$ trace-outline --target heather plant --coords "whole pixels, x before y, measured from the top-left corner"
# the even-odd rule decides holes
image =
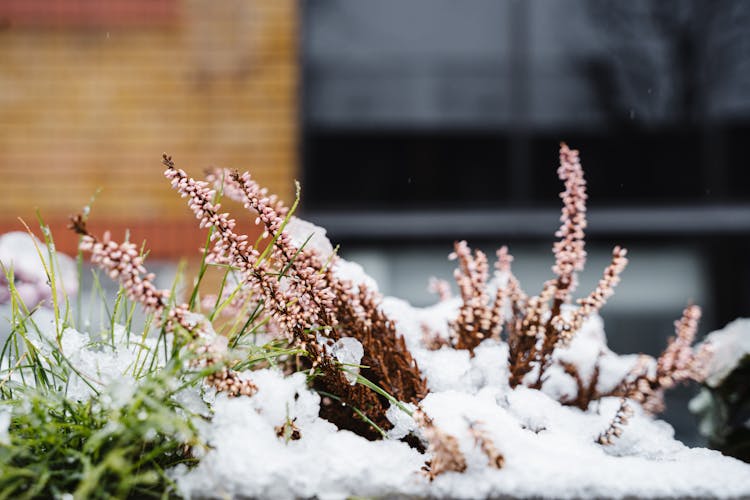
[[[511,388],[523,384],[542,390],[547,372],[553,363],[558,362],[566,374],[574,379],[578,389],[576,397],[560,401],[586,410],[592,401],[611,396],[618,396],[638,401],[647,412],[658,413],[664,410],[663,391],[687,380],[702,382],[707,375],[706,368],[712,354],[711,344],[703,344],[699,350],[692,347],[701,313],[697,305],[689,305],[675,324],[676,333],[658,360],[642,354],[639,361],[614,389],[608,392],[598,392],[599,366],[595,365],[589,381],[583,380],[576,364],[560,360],[555,361],[555,350],[568,345],[586,319],[599,312],[613,293],[627,264],[627,251],[617,245],[612,252],[612,259],[595,289],[572,306],[572,295],[578,284],[578,272],[583,270],[586,262],[585,241],[587,191],[578,152],[563,143],[560,148],[560,164],[558,174],[565,187],[560,196],[563,202],[560,227],[556,234],[559,239],[553,246],[555,261],[552,270],[556,277],[544,283],[538,296],[527,296],[511,270],[512,257],[505,246],[497,251],[496,269],[503,282],[497,283],[494,295],[490,293],[488,258],[479,249],[472,254],[465,240],[456,242],[454,252],[448,257],[459,262],[454,274],[461,298],[458,318],[451,323],[452,343],[456,349],[468,349],[472,355],[481,341],[487,338],[499,338],[503,330],[507,330],[509,381]],[[608,444],[619,435],[628,415],[627,399],[623,399],[609,429],[600,436],[599,443]],[[445,285],[433,281],[430,286],[444,299],[448,296]],[[429,332],[425,335],[425,343],[430,349],[443,347]]]
[[[113,496],[159,496],[171,490],[171,482],[164,471],[179,462],[192,460],[188,451],[197,441],[191,414],[174,398],[184,384],[190,384],[191,374],[182,371],[180,357],[159,355],[156,342],[145,343],[124,333],[114,320],[126,320],[130,308],[121,300],[94,339],[75,330],[74,317],[66,294],[61,293],[54,243],[47,227],[41,223],[47,249],[36,247],[54,302],[51,311],[40,309],[40,302],[26,303],[15,283],[14,268],[4,268],[10,299],[10,334],[3,344],[0,359],[0,411],[4,425],[0,447],[0,498],[53,497],[72,492],[79,498],[101,498]],[[138,353],[141,359],[122,369],[121,376],[139,381],[130,387],[109,385],[81,358],[82,353],[109,361],[118,349]]]
[[[641,355],[620,380],[607,389],[601,389],[603,350],[589,372],[559,354],[568,349],[612,294],[627,263],[627,251],[617,246],[595,290],[574,302],[573,295],[585,264],[586,186],[578,153],[562,144],[558,174],[564,185],[561,224],[554,247],[553,277],[542,285],[539,295],[528,295],[512,272],[513,258],[505,246],[497,250],[493,273],[487,255],[459,241],[450,257],[459,264],[454,274],[459,296],[453,299],[448,283],[433,279],[430,286],[450,315],[447,338],[424,323],[408,337],[410,316],[394,314],[368,280],[350,271],[324,237],[294,217],[300,194],[289,208],[259,185],[249,174],[227,169],[210,169],[203,180],[193,179],[164,154],[164,174],[208,235],[193,284],[180,291],[180,275],[170,289],[159,288],[146,266],[147,247],[88,230],[89,209],[71,219],[71,229],[79,235],[79,264],[87,255],[95,269],[93,302],[101,307],[101,324],[82,320],[80,296],[73,307],[56,275],[54,241],[42,222],[46,251],[37,249],[50,289],[48,310],[26,302],[16,286],[13,267],[4,268],[11,308],[11,333],[0,354],[0,498],[74,496],[80,498],[172,496],[198,490],[198,496],[232,496],[191,482],[195,474],[213,474],[217,482],[236,485],[256,471],[232,469],[247,456],[293,462],[333,439],[357,450],[363,441],[374,446],[367,453],[401,440],[407,450],[392,448],[404,461],[416,458],[431,485],[448,476],[470,474],[473,468],[502,469],[518,458],[498,436],[509,431],[543,437],[548,427],[537,417],[512,408],[514,397],[542,403],[553,377],[569,377],[577,391],[558,398],[567,410],[598,420],[603,428],[585,439],[598,453],[616,446],[630,420],[643,418],[635,408],[654,413],[662,409],[664,391],[685,380],[704,380],[713,351],[709,343],[693,348],[701,309],[687,306],[664,353],[656,359]],[[483,416],[466,411],[459,419],[438,421],[432,413],[436,399],[456,395],[438,360],[444,353],[483,372],[456,401],[483,410]],[[221,207],[224,197],[239,202],[262,232],[256,241],[239,232],[237,220]],[[618,403],[611,417],[598,418],[590,408],[592,401]],[[100,274],[119,286],[114,302],[101,291]],[[282,486],[273,484],[266,490],[239,491],[239,496],[268,496]],[[235,446],[249,435],[253,449],[240,448],[239,455],[220,455]],[[209,272],[221,275],[219,290],[207,290],[205,278]],[[503,408],[519,419],[496,422],[487,417]],[[357,442],[344,433],[330,434],[331,427],[359,434]],[[144,314],[143,323],[134,320],[136,308]],[[295,490],[298,496],[311,496],[309,490]],[[284,412],[273,403],[284,398]],[[221,456],[228,472],[215,464]]]
[[[99,330],[90,329],[96,322],[82,316],[80,300],[75,313],[58,274],[57,255],[51,233],[40,219],[45,244],[41,244],[30,235],[51,292],[45,296],[57,299],[45,309],[42,301],[27,302],[29,295],[18,291],[13,267],[2,266],[9,296],[11,330],[0,351],[0,498],[50,498],[72,493],[75,498],[163,498],[177,494],[168,470],[179,464],[194,464],[196,451],[204,449],[195,428],[208,417],[208,407],[185,398],[186,390],[197,387],[245,396],[255,392],[251,380],[239,378],[229,367],[228,350],[203,316],[190,312],[186,304],[175,304],[174,291],[157,289],[144,266],[144,255],[132,242],[115,243],[107,233],[100,241],[87,232],[84,216],[74,218],[72,226],[81,236],[81,251],[92,252],[92,261],[121,284],[113,305],[103,292],[92,300],[91,309],[101,308]],[[241,361],[242,370],[274,363],[276,359],[294,355],[298,352],[273,342],[245,349]],[[139,303],[146,313],[140,334],[135,333],[134,310]],[[95,288],[100,279],[95,271]],[[245,324],[244,330],[257,327]],[[235,337],[242,332],[230,331]]]

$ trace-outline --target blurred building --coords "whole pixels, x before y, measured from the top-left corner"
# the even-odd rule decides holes
[[[743,148],[750,135],[750,4],[736,1],[490,0],[414,0],[408,1],[322,0],[302,3],[303,124],[305,208],[336,237],[352,245],[390,244],[392,248],[448,244],[457,237],[493,245],[503,242],[548,247],[557,224],[560,184],[555,173],[559,141],[581,150],[590,192],[590,243],[604,252],[618,241],[673,255],[689,253],[697,290],[687,289],[680,300],[704,300],[719,323],[750,312],[750,266],[739,262],[747,252],[750,227],[750,176]],[[675,276],[665,276],[658,284],[679,283],[687,273],[675,270]],[[406,280],[403,273],[395,273],[395,280]]]
[[[52,225],[63,248],[71,249],[72,240],[63,229],[67,215],[80,211],[99,187],[103,189],[92,209],[92,224],[97,228],[112,228],[121,234],[127,226],[137,242],[146,238],[153,255],[173,259],[191,253],[204,239],[185,206],[162,177],[161,154],[169,151],[179,165],[198,176],[209,164],[251,169],[258,180],[287,199],[291,198],[297,162],[297,4],[292,0],[256,1],[162,0],[3,0],[0,4],[0,187],[0,232],[19,228],[18,216],[33,224],[35,206]]]
[[[615,243],[629,247],[631,262],[615,295],[603,312],[611,347],[620,352],[660,352],[673,330],[672,323],[689,300],[704,306],[703,333],[719,327],[738,316],[750,316],[750,171],[744,149],[750,135],[750,3],[738,1],[684,0],[409,0],[320,0],[302,3],[303,144],[306,212],[342,244],[343,254],[359,260],[377,277],[385,292],[422,304],[432,301],[425,288],[431,273],[449,279],[453,265],[445,259],[455,239],[463,238],[489,252],[505,243],[517,257],[514,265],[524,286],[534,292],[551,275],[551,246],[558,221],[560,184],[555,173],[560,140],[580,149],[589,187],[589,264],[582,278],[581,294],[594,286]],[[695,425],[685,410],[685,394],[673,393],[668,417],[682,439],[695,440]]]

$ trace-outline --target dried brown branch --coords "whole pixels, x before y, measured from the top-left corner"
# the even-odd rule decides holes
[[[616,395],[626,396],[639,402],[647,412],[654,414],[664,410],[664,391],[689,380],[702,382],[706,376],[708,363],[714,353],[710,344],[705,344],[697,351],[692,347],[701,314],[700,308],[695,305],[689,305],[684,310],[681,319],[675,322],[676,335],[669,339],[668,346],[655,362],[655,369],[653,369],[653,360],[648,357],[642,357],[616,391]]]
[[[452,346],[449,340],[441,336],[436,332],[430,329],[430,328],[425,322],[420,325],[422,332],[422,342],[425,348],[432,351],[441,349],[444,346]]]
[[[575,406],[585,411],[589,406],[592,401],[600,399],[602,396],[597,389],[600,373],[600,366],[598,358],[588,381],[584,381],[577,366],[573,363],[562,361],[560,363],[566,373],[572,377],[576,383],[577,389],[576,395],[574,398],[561,401],[563,404]],[[602,352],[599,356],[601,359]]]
[[[622,435],[623,428],[628,422],[633,413],[632,407],[631,409],[626,398],[621,398],[620,405],[609,425],[607,429],[598,436],[596,440],[599,444],[606,445],[610,445],[614,444],[614,440]]]
[[[497,449],[493,441],[482,425],[482,422],[476,421],[469,421],[469,430],[475,442],[476,446],[478,446],[488,459],[488,462],[491,467],[499,469],[503,467],[505,461],[504,457]]]
[[[413,418],[423,433],[428,442],[428,447],[427,451],[432,457],[425,472],[431,481],[439,475],[449,471],[458,472],[462,472],[466,470],[467,466],[466,460],[459,447],[458,440],[454,437],[444,432],[435,426],[431,418],[425,414],[423,410],[419,409],[414,412]]]

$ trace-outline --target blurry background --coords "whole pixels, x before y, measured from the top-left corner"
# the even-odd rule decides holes
[[[210,0],[0,0],[0,174],[3,180],[0,213],[2,229],[18,227],[17,215],[33,223],[35,205],[55,228],[70,214],[79,211],[100,186],[103,190],[93,208],[92,225],[111,228],[120,233],[128,226],[136,238],[147,238],[154,257],[172,259],[190,252],[204,241],[185,206],[162,177],[161,154],[166,151],[173,155],[178,164],[197,175],[209,164],[249,169],[270,189],[289,198],[293,190],[292,179],[298,175],[297,144],[298,111],[297,4],[291,0],[258,1],[228,0],[217,3]],[[57,231],[60,239],[69,231]]]
[[[689,299],[704,306],[703,334],[750,312],[750,166],[742,148],[750,138],[750,2],[713,0],[608,1],[604,0],[230,0],[1,0],[0,13],[0,230],[18,229],[17,215],[33,221],[36,206],[53,226],[60,245],[71,252],[74,242],[63,229],[66,216],[81,209],[99,186],[103,191],[93,207],[92,226],[122,233],[127,226],[167,268],[180,257],[194,256],[204,237],[161,175],[160,155],[165,150],[194,175],[209,164],[247,169],[263,184],[290,201],[294,178],[303,180],[303,215],[326,227],[345,257],[359,261],[380,283],[382,291],[423,305],[435,300],[425,291],[429,276],[450,277],[452,267],[446,257],[458,237],[491,253],[501,244],[509,244],[521,282],[533,293],[550,274],[552,241],[559,215],[557,151],[560,140],[580,149],[590,191],[589,265],[581,283],[581,294],[594,286],[615,243],[629,247],[631,263],[617,292],[603,312],[610,342],[615,351],[658,353],[673,330],[673,323]],[[685,391],[671,392],[668,417],[682,440],[698,442]]]

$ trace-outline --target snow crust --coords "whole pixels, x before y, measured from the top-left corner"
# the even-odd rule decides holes
[[[295,247],[300,248],[304,245],[304,248],[309,248],[315,250],[322,256],[327,257],[332,254],[334,250],[332,245],[326,236],[326,229],[310,222],[292,215],[283,231],[290,237],[291,242]]]
[[[618,398],[606,398],[585,411],[558,403],[558,397],[575,393],[575,382],[561,370],[552,370],[543,391],[508,386],[507,344],[487,339],[478,347],[472,359],[467,352],[444,347],[434,352],[424,348],[421,342],[423,323],[439,335],[448,336],[448,321],[455,317],[459,301],[448,301],[426,308],[415,308],[400,299],[385,298],[382,307],[394,320],[427,380],[430,393],[420,404],[440,429],[457,437],[468,464],[465,473],[445,473],[431,482],[419,471],[428,458],[397,439],[417,430],[412,418],[393,404],[386,415],[394,425],[386,440],[371,442],[348,431],[342,431],[317,416],[321,398],[307,387],[303,373],[285,377],[278,371],[265,370],[249,373],[260,389],[252,398],[229,399],[219,394],[213,405],[213,419],[203,427],[202,434],[209,448],[193,470],[182,467],[172,471],[181,493],[190,498],[302,498],[341,499],[353,496],[430,498],[544,497],[548,498],[701,497],[737,498],[750,496],[750,466],[716,451],[687,447],[675,439],[671,425],[644,414],[639,407],[613,446],[603,447],[594,441],[606,429],[619,406]],[[585,380],[598,362],[600,368],[599,386],[602,391],[613,387],[637,360],[635,355],[618,356],[607,348],[601,317],[590,317],[569,347],[558,352],[557,357],[576,364]],[[502,470],[491,468],[469,432],[470,423],[480,423],[506,460]],[[301,439],[288,442],[278,437],[275,428],[291,420],[300,428]]]
[[[714,355],[709,365],[709,374],[706,380],[707,385],[714,387],[719,386],[726,376],[734,370],[743,359],[750,354],[750,318],[739,318],[728,324],[722,329],[711,333],[704,338],[704,343],[710,343],[714,351]]]
[[[115,407],[119,407],[126,403],[134,391],[136,380],[132,373],[137,361],[141,363],[154,352],[157,352],[156,366],[164,366],[164,353],[156,349],[156,339],[150,338],[142,339],[138,336],[129,332],[121,325],[115,324],[110,338],[93,340],[92,336],[69,327],[62,331],[60,337],[60,347],[64,356],[75,369],[69,376],[65,394],[71,400],[86,401],[94,395],[94,388],[106,391],[105,402]],[[44,358],[48,357],[56,346],[57,328],[52,310],[40,309],[33,314],[32,319],[36,328],[27,334],[30,341]]]
[[[188,498],[300,498],[341,499],[351,497],[469,498],[506,497],[604,498],[641,497],[744,497],[750,494],[750,466],[710,450],[689,448],[674,440],[671,426],[646,416],[638,410],[613,447],[603,447],[593,442],[617,410],[619,400],[609,397],[587,412],[562,405],[543,392],[520,387],[510,390],[504,360],[508,348],[500,342],[484,341],[473,358],[447,348],[432,352],[415,345],[414,352],[431,382],[431,391],[421,405],[441,429],[457,437],[468,466],[464,473],[445,473],[431,482],[419,471],[428,458],[398,439],[417,429],[412,419],[394,404],[387,414],[394,425],[387,440],[369,441],[319,418],[320,396],[308,387],[305,373],[286,375],[272,368],[240,374],[252,378],[260,390],[252,397],[230,398],[195,386],[177,396],[186,408],[206,418],[196,421],[206,447],[193,449],[200,462],[192,470],[182,465],[170,471],[181,493]],[[139,349],[122,327],[115,329],[114,348],[91,343],[89,335],[69,328],[62,333],[62,351],[81,372],[95,379],[105,398],[102,403],[117,407],[129,401],[135,382],[127,374]],[[480,424],[506,459],[502,470],[490,468],[468,431],[470,424]],[[398,322],[408,324],[423,315],[451,309],[448,305],[416,310],[401,301],[388,300],[387,305]],[[52,313],[41,309],[33,316],[41,334],[35,344],[44,353],[56,333]],[[91,388],[73,376],[67,392],[70,398],[84,400],[92,396]],[[287,440],[278,436],[278,427],[292,422],[300,431],[300,440]],[[7,438],[7,414],[0,414],[0,442]],[[436,376],[442,367],[456,378]]]
[[[369,441],[318,417],[321,397],[308,387],[306,373],[286,375],[274,368],[242,373],[260,388],[253,397],[230,398],[203,387],[191,387],[176,396],[185,407],[204,418],[195,420],[205,447],[193,449],[200,461],[192,470],[183,465],[169,471],[182,495],[188,498],[344,499],[353,496],[387,498],[490,498],[543,497],[547,498],[704,497],[733,498],[750,497],[750,466],[713,450],[687,447],[674,439],[671,425],[646,415],[634,404],[636,412],[613,446],[603,447],[594,441],[606,429],[620,402],[608,397],[584,411],[558,403],[558,399],[575,394],[575,381],[560,369],[551,369],[543,391],[508,387],[507,344],[487,339],[476,349],[475,355],[445,347],[431,352],[422,345],[423,325],[445,338],[460,303],[454,299],[425,308],[415,308],[400,299],[385,298],[381,307],[393,319],[426,378],[430,393],[420,404],[440,429],[456,437],[468,463],[464,473],[444,473],[431,482],[420,471],[428,457],[398,439],[410,433],[420,434],[411,416],[393,404],[386,415],[394,426],[383,441]],[[75,367],[104,390],[106,403],[116,406],[127,403],[136,381],[129,375],[141,348],[122,326],[115,328],[109,345],[93,344],[91,335],[67,328],[61,335],[62,351]],[[599,387],[603,392],[617,383],[636,361],[633,355],[620,356],[608,350],[601,317],[591,317],[568,347],[556,353],[557,359],[575,363],[585,380],[598,362],[600,368]],[[720,347],[711,380],[720,380],[750,347],[750,320],[740,320],[708,337]],[[470,425],[480,425],[506,459],[503,469],[491,468],[469,432]],[[42,309],[32,317],[42,333],[33,343],[46,354],[57,335],[53,315]],[[333,271],[354,283],[374,283],[361,267],[338,258]],[[361,345],[351,338],[335,348],[340,362],[355,366],[361,359]],[[73,374],[67,392],[72,399],[88,399],[93,390]],[[312,243],[323,248],[327,241],[321,232],[292,220],[294,231],[303,238],[314,232]],[[279,429],[286,425],[299,428],[300,439],[286,439]],[[7,438],[8,414],[0,414],[0,442]],[[151,348],[153,339],[143,340]]]

